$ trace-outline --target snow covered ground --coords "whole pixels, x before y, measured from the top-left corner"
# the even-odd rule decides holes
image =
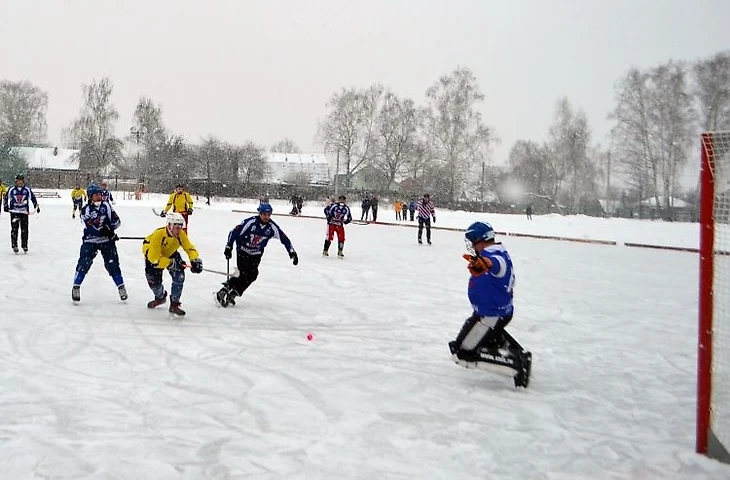
[[[182,301],[188,317],[172,321],[163,307],[150,312],[139,240],[121,240],[118,245],[130,300],[122,304],[99,259],[82,286],[82,304],[71,305],[70,292],[82,226],[72,218],[67,192],[61,200],[42,200],[42,213],[31,218],[30,254],[13,255],[8,245],[9,216],[0,216],[0,417],[0,479],[64,478],[105,479],[462,479],[639,479],[730,478],[730,467],[694,454],[697,254],[503,236],[516,268],[516,316],[509,330],[535,356],[530,389],[516,391],[510,379],[453,365],[446,348],[469,313],[462,233],[435,230],[433,246],[417,246],[415,229],[373,225],[349,225],[345,260],[320,257],[325,225],[321,219],[274,217],[292,239],[302,262],[294,268],[279,243],[271,243],[262,262],[260,277],[233,309],[217,308],[212,295],[224,278],[215,274],[188,275]],[[491,220],[496,230],[697,247],[697,225],[579,217],[536,216],[532,223],[519,216],[437,211],[438,225],[464,228],[475,219]],[[256,208],[253,204],[216,204],[198,207],[191,218],[190,234],[208,269],[226,270],[222,252],[227,232],[244,217],[230,208]],[[148,207],[165,205],[162,195],[140,201],[117,201],[124,236],[144,236],[162,223]],[[321,207],[309,203],[303,213],[320,215]],[[392,221],[393,211],[384,206],[380,217]],[[275,201],[275,209],[285,214],[289,206]]]

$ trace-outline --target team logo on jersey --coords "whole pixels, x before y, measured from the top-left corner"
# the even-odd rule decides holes
[[[249,246],[257,246],[261,244],[261,243],[266,237],[262,235],[251,234],[249,237]]]

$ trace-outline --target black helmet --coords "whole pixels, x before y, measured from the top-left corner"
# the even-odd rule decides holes
[[[17,174],[15,178],[15,180],[24,180],[24,175],[22,174]]]

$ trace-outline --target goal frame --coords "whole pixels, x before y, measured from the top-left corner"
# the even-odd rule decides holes
[[[715,137],[720,135],[730,137],[730,132],[706,132],[701,134],[701,155],[699,209],[700,235],[699,242],[699,278],[698,323],[697,379],[696,444],[696,452],[730,464],[730,455],[727,449],[718,439],[712,431],[712,384],[714,297],[714,265],[715,255],[725,253],[715,252],[715,141]]]

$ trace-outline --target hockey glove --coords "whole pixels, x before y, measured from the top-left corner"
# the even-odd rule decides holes
[[[492,263],[490,259],[486,257],[477,256],[473,256],[468,254],[464,254],[463,258],[469,262],[468,269],[473,276],[479,276],[485,273],[492,267]]]
[[[350,223],[351,223],[352,220],[350,219],[346,220],[344,222],[345,226],[346,225]]]
[[[39,215],[40,211],[41,211],[39,206],[36,206],[36,213],[38,213]]]
[[[436,223],[436,219],[434,215],[432,222],[433,223],[435,224]]]
[[[5,212],[9,212],[9,208],[8,206],[4,206],[4,210]]]
[[[294,266],[298,265],[299,262],[297,253],[295,251],[291,251],[289,254],[290,260],[291,258]]]
[[[187,214],[190,215],[194,214],[193,213],[193,209],[191,208],[190,208],[187,210]]]
[[[160,217],[164,218],[166,217],[166,213],[167,212],[163,211],[160,213]]]
[[[190,271],[194,274],[198,274],[202,272],[203,270],[203,265],[202,261],[199,257],[198,259],[192,261],[191,264]]]
[[[113,240],[116,235],[112,229],[109,226],[105,225],[98,230],[104,236],[108,238]]]
[[[230,260],[232,257],[232,246],[228,245],[227,245],[224,250],[224,257],[228,260]]]

